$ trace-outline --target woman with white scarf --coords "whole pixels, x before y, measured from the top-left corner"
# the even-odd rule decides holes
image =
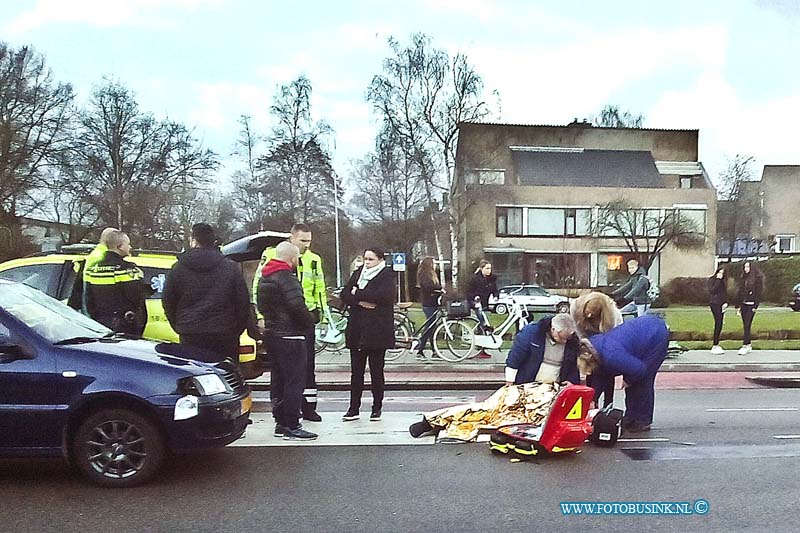
[[[350,315],[345,333],[347,346],[350,350],[351,358],[351,380],[350,403],[347,413],[342,417],[343,421],[358,420],[364,384],[364,375],[367,362],[369,363],[373,401],[370,421],[380,421],[384,391],[384,366],[386,350],[393,348],[395,343],[393,313],[396,289],[393,271],[385,265],[383,249],[374,246],[366,249],[363,254],[364,264],[354,272],[341,293],[342,300],[348,305]]]

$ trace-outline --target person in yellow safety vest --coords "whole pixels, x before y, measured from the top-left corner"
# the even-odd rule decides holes
[[[108,249],[108,240],[113,233],[119,231],[117,228],[109,227],[103,230],[100,235],[99,242],[91,252],[87,256],[81,271],[80,264],[76,262],[75,266],[78,271],[84,272],[98,263],[103,260]],[[81,294],[81,311],[87,315],[89,314],[86,306],[86,283],[83,279]]]
[[[146,322],[145,301],[147,294],[143,273],[135,264],[123,259],[131,254],[130,239],[123,231],[112,231],[107,242],[108,249],[105,253],[102,260],[94,264],[84,272],[84,280],[86,284],[86,300],[89,316],[116,332],[142,335]]]
[[[291,234],[288,241],[298,247],[300,256],[296,271],[297,276],[302,288],[305,301],[307,307],[314,317],[315,323],[319,322],[327,305],[327,298],[325,281],[321,257],[310,250],[312,235],[310,227],[305,224],[295,224],[291,229]],[[306,334],[307,359],[306,372],[306,381],[303,393],[302,415],[305,420],[317,422],[323,420],[317,411],[317,389],[315,375],[315,329],[313,324]],[[276,252],[275,248],[266,248],[263,253],[254,277],[252,288],[252,302],[256,304],[258,286],[264,266],[271,260],[275,258]]]

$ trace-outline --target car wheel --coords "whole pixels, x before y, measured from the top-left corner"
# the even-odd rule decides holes
[[[569,303],[565,302],[563,302],[556,305],[556,312],[559,313],[569,313],[570,307]]]
[[[71,446],[72,462],[89,480],[102,486],[118,488],[130,487],[144,483],[150,479],[160,467],[165,455],[165,448],[163,438],[156,425],[147,418],[127,409],[103,409],[88,416],[80,425],[75,433]]]
[[[496,304],[495,309],[495,313],[500,314],[506,314],[507,310],[507,308],[505,304]]]

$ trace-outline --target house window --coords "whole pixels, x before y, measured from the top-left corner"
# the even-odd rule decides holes
[[[496,236],[522,236],[522,224],[523,208],[501,207],[496,207]]]
[[[779,253],[784,253],[793,252],[795,249],[794,245],[795,239],[795,235],[776,235],[776,244],[775,251]]]
[[[503,185],[505,182],[505,169],[473,169],[465,173],[465,181],[467,185],[484,185],[488,184],[493,185]]]
[[[680,177],[680,188],[683,189],[688,189],[692,188],[692,179],[691,177],[687,177],[683,176],[685,177]]]
[[[701,234],[705,235],[706,231],[706,210],[689,210],[681,209],[680,211],[681,218],[693,225],[693,230]]]
[[[565,233],[565,209],[528,208],[527,213],[527,235],[536,236],[563,236]]]
[[[525,261],[525,275],[523,280],[527,283],[532,283],[547,288],[580,288],[589,286],[590,265],[591,261],[590,254],[562,254],[558,253],[538,254],[527,253],[524,257]]]
[[[586,236],[590,234],[591,224],[591,209],[580,209],[570,208],[565,210],[565,230],[564,234],[568,236]]]

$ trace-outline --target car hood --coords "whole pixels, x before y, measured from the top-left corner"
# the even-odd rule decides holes
[[[140,339],[114,339],[88,343],[62,346],[67,349],[95,354],[101,356],[165,367],[184,371],[188,374],[197,375],[213,371],[213,365],[191,360],[186,357],[192,355],[185,347],[174,343],[156,342]]]

